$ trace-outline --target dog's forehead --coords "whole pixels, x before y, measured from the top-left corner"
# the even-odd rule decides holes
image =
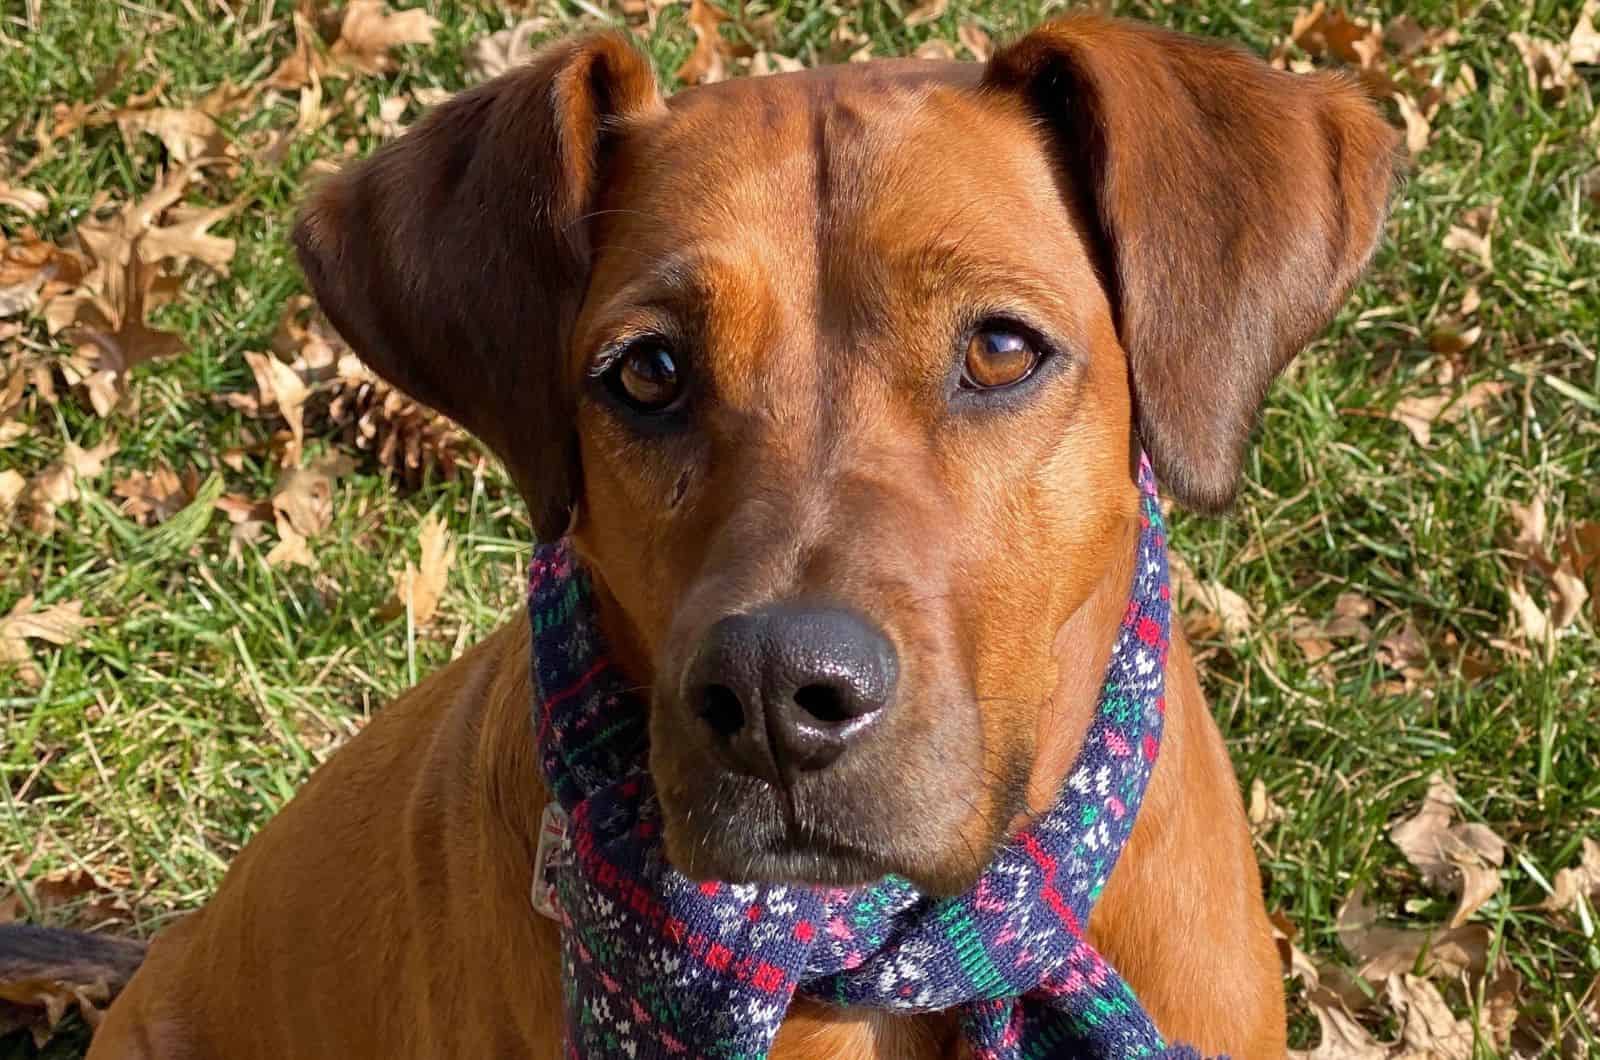
[[[909,214],[931,214],[976,191],[998,208],[1050,202],[1056,195],[1047,148],[1019,100],[981,87],[982,66],[973,63],[885,60],[736,80],[690,89],[670,98],[666,112],[627,139],[627,178],[612,189],[612,198],[658,216],[667,209],[687,227],[698,215],[723,228],[729,223],[791,229],[800,214],[828,213],[833,221],[862,220],[865,212],[903,225]]]

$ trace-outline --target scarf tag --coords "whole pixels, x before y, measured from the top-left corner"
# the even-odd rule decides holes
[[[568,816],[558,803],[551,799],[544,808],[538,835],[530,897],[533,909],[541,915],[559,922],[561,917],[557,903],[556,881],[559,870],[568,861]]]

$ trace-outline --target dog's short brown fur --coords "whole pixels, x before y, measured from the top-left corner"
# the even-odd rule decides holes
[[[981,65],[885,62],[720,84],[662,100],[646,61],[614,35],[551,45],[528,66],[453,99],[407,135],[317,192],[296,233],[308,277],[336,326],[380,373],[467,425],[506,461],[545,539],[568,531],[597,578],[604,628],[626,671],[652,690],[652,770],[662,797],[669,856],[690,874],[858,881],[893,870],[936,892],[963,889],[1011,827],[1052,800],[1081,740],[1127,597],[1137,516],[1133,470],[1142,447],[1178,502],[1212,511],[1231,501],[1257,406],[1272,379],[1342,301],[1380,236],[1396,139],[1355,87],[1335,76],[1289,77],[1234,49],[1127,23],[1080,15],[1045,26]],[[94,1060],[315,1057],[559,1056],[557,931],[528,907],[534,831],[543,804],[529,723],[529,629],[520,618],[389,707],[324,767],[242,853],[212,903],[162,935],[99,1034]],[[1136,831],[1091,919],[1090,934],[1170,1037],[1243,1058],[1282,1056],[1286,1029],[1278,966],[1237,786],[1180,636],[1167,672],[1167,733]],[[794,780],[784,808],[772,786],[730,773],[702,739],[683,701],[683,671],[697,641],[720,617],[798,596],[836,601],[879,623],[900,653],[900,691],[883,721],[835,767]],[[952,1020],[832,1009],[797,1002],[773,1053],[781,1059],[958,1056]],[[670,424],[624,415],[591,376],[597,357],[636,334],[660,335],[687,367],[689,402]],[[976,397],[954,385],[963,337],[980,318],[1023,320],[1055,353],[1014,392]]]

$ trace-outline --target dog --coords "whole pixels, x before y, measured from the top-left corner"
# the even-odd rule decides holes
[[[1138,486],[1142,459],[1174,502],[1207,513],[1228,507],[1267,387],[1340,306],[1378,244],[1397,167],[1397,136],[1355,84],[1338,74],[1288,75],[1231,46],[1095,15],[1073,15],[1034,29],[983,64],[889,60],[719,83],[663,98],[648,62],[618,34],[587,35],[547,45],[526,65],[446,101],[411,131],[315,191],[294,232],[305,275],[338,331],[381,376],[464,425],[505,462],[542,541],[559,540],[584,576],[609,663],[647,702],[648,770],[666,863],[685,880],[834,894],[893,878],[931,901],[967,893],[1017,833],[1053,806],[1086,744],[1143,555],[1160,518]],[[551,802],[530,704],[551,705],[527,618],[519,617],[393,703],[326,763],[235,860],[213,901],[160,934],[95,1036],[92,1060],[689,1055],[570,1044],[561,923],[530,908]],[[1167,1039],[1244,1059],[1285,1055],[1282,978],[1239,790],[1180,632],[1162,650],[1160,741],[1136,817],[1081,933]],[[775,1011],[778,1060],[983,1056],[958,1013],[830,1004],[803,991]]]

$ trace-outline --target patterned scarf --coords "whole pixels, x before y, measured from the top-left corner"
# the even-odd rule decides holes
[[[554,802],[555,855],[546,867],[552,912],[560,921],[569,1058],[762,1060],[795,994],[836,1004],[915,1011],[954,1010],[975,1059],[1194,1057],[1192,1050],[1168,1046],[1127,985],[1084,937],[1084,925],[1130,833],[1160,746],[1170,607],[1165,532],[1148,463],[1141,465],[1142,520],[1132,592],[1086,739],[1055,805],[1003,845],[971,891],[951,899],[927,899],[896,876],[856,889],[693,881],[674,870],[663,857],[660,808],[647,769],[646,701],[607,658],[590,601],[590,582],[564,542],[538,548],[531,565],[529,607],[534,639],[535,725],[543,772]]]

